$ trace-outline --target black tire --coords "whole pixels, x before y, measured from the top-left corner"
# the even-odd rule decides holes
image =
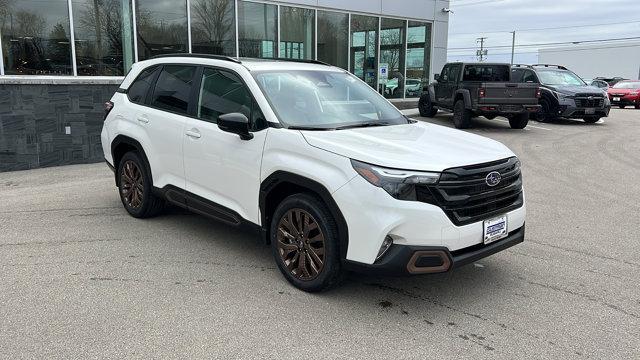
[[[587,123],[595,123],[599,121],[601,117],[597,116],[588,116],[590,117],[585,117],[583,120]]]
[[[118,186],[120,198],[123,205],[129,214],[136,218],[147,218],[155,216],[163,210],[165,203],[164,199],[158,197],[153,194],[153,187],[151,177],[147,170],[147,165],[138,152],[127,152],[118,163]],[[133,197],[128,195],[134,192],[134,187],[140,190],[140,195]],[[133,183],[128,179],[132,179],[136,186],[127,185]],[[133,179],[128,174],[135,174]]]
[[[539,103],[540,107],[539,111],[536,113],[535,117],[536,121],[541,122],[551,122],[557,119],[557,115],[553,111],[551,103],[545,99],[541,99]]]
[[[291,284],[301,290],[308,292],[320,292],[328,290],[340,283],[344,275],[341,266],[339,247],[339,239],[336,222],[326,205],[319,199],[311,195],[302,193],[292,195],[284,199],[278,206],[273,215],[270,228],[270,235],[272,252],[276,263],[280,271]],[[280,226],[287,230],[288,219],[294,227],[300,218],[306,218],[317,226],[309,231],[305,228],[295,235],[295,239],[286,236],[285,232],[280,230]],[[313,244],[313,238],[317,239],[319,235],[323,236],[322,254],[314,251],[316,259],[320,259],[319,255],[323,255],[318,271],[311,277],[314,270],[319,266],[312,267],[319,262],[312,260],[312,253],[313,249],[319,250]],[[292,215],[292,218],[285,218],[290,212],[307,213],[299,216]],[[300,261],[294,261],[304,258],[304,263],[300,267]],[[284,247],[296,246],[296,250]],[[305,271],[299,271],[302,267]],[[289,263],[285,263],[288,259]]]
[[[434,108],[430,98],[430,96],[428,92],[424,93],[423,93],[419,100],[418,107],[420,114],[420,116],[424,117],[428,117],[432,118],[433,117],[437,114],[438,110],[437,108]]]
[[[464,129],[469,128],[471,124],[472,112],[466,108],[465,104],[463,99],[460,99],[455,102],[454,109],[454,113],[453,118],[455,127],[459,129]]]
[[[512,129],[523,129],[527,126],[529,119],[529,114],[527,113],[523,113],[521,114],[514,115],[510,117],[509,118],[509,123]]]
[[[640,104],[637,104],[633,107],[636,109],[640,109]]]
[[[621,109],[623,109],[627,106],[623,105],[619,105],[617,106]]]
[[[496,115],[484,115],[485,118],[489,120],[492,120],[496,118],[498,116]]]

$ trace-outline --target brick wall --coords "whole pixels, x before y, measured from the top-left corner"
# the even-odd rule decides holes
[[[98,162],[103,161],[100,136],[104,114],[103,103],[111,97],[119,85],[113,84],[0,84],[0,172],[61,165]]]

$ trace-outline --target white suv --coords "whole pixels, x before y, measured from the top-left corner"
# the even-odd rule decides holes
[[[236,226],[249,225],[258,228],[271,245],[276,263],[289,282],[305,291],[322,291],[336,284],[346,269],[399,274],[417,274],[445,272],[515,245],[524,239],[525,210],[520,165],[514,154],[501,143],[468,133],[409,119],[367,84],[342,69],[317,62],[243,59],[201,55],[170,55],[136,63],[107,106],[102,138],[105,159],[114,172],[122,203],[131,216],[143,218],[157,214],[167,202]]]

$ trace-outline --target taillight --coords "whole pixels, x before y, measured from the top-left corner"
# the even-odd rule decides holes
[[[541,96],[541,90],[542,89],[538,88],[536,90],[536,98],[540,98]]]
[[[479,95],[480,98],[484,98],[486,94],[485,92],[485,88],[480,88],[478,89]]]
[[[104,110],[105,114],[104,119],[106,119],[106,118],[110,112],[113,108],[114,106],[113,102],[109,101],[108,101],[104,103]]]

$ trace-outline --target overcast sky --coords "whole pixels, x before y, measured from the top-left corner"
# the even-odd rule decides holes
[[[448,60],[475,61],[476,38],[483,36],[488,38],[484,40],[489,52],[488,61],[510,61],[512,35],[508,32],[516,30],[516,63],[537,63],[537,47],[518,47],[519,44],[553,43],[631,37],[640,37],[640,0],[619,1],[615,0],[451,0],[450,8],[454,13],[450,15]],[[614,46],[622,42],[594,43],[593,46]],[[557,28],[566,28],[533,31],[524,29]],[[596,24],[614,24],[612,25],[588,26]],[[501,48],[491,48],[497,46],[506,46]],[[582,26],[573,28],[568,26]]]

